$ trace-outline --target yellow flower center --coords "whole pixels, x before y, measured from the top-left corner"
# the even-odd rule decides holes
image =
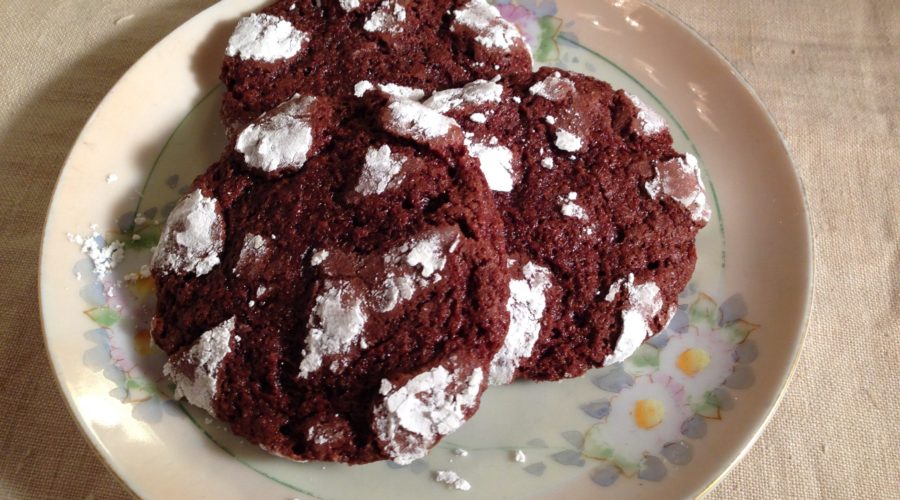
[[[682,372],[691,377],[694,376],[708,366],[710,362],[710,356],[708,352],[699,348],[689,348],[681,353],[677,359],[677,366]]]
[[[643,429],[650,429],[661,423],[665,414],[665,409],[663,405],[660,401],[651,399],[645,399],[636,401],[634,408],[633,413],[636,424]]]

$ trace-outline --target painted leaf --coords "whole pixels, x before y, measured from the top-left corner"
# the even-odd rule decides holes
[[[751,332],[759,328],[759,325],[751,323],[742,319],[739,319],[723,327],[720,331],[723,337],[729,342],[736,345],[745,341]]]
[[[557,42],[557,37],[562,24],[562,20],[558,18],[550,16],[545,16],[538,19],[538,24],[540,31],[540,40],[534,54],[535,61],[556,61],[559,57],[559,50]]]
[[[721,404],[716,394],[712,391],[707,391],[699,400],[690,402],[690,405],[693,411],[697,414],[710,419],[721,419]]]
[[[85,314],[91,318],[95,322],[99,325],[108,328],[114,325],[120,319],[120,315],[114,310],[106,306],[102,306],[86,310]]]
[[[712,329],[718,327],[718,307],[715,301],[708,295],[701,293],[693,304],[689,308],[688,312],[691,324],[698,327],[706,327]]]
[[[659,350],[655,347],[645,343],[640,346],[631,357],[624,362],[624,370],[634,376],[646,375],[654,373],[659,370]]]

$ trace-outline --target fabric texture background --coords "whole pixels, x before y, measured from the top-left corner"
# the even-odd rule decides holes
[[[900,367],[900,29],[900,4],[896,0],[841,2],[834,0],[660,0],[660,4],[692,26],[728,57],[762,97],[787,140],[806,189],[815,237],[815,295],[807,340],[796,374],[776,415],[756,445],[711,494],[711,498],[900,498],[900,387],[896,370]],[[212,3],[208,0],[58,0],[51,2],[0,2],[2,70],[0,76],[0,432],[0,498],[121,498],[130,495],[93,452],[67,411],[46,358],[39,321],[36,282],[40,234],[57,175],[75,138],[97,104],[126,69],[166,34]]]

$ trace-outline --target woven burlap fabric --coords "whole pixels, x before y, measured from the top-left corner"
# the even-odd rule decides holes
[[[897,371],[900,366],[900,128],[900,6],[896,0],[853,2],[830,0],[689,0],[660,2],[692,26],[729,57],[765,101],[788,141],[806,188],[815,235],[816,289],[809,334],[794,380],[772,422],[749,454],[711,494],[711,498],[900,498],[900,394]],[[208,0],[58,0],[51,2],[0,2],[0,55],[0,335],[0,498],[120,498],[129,495],[88,447],[65,408],[45,357],[38,317],[36,277],[41,228],[59,169],[80,128],[112,84],[138,57],[169,32],[212,2]]]

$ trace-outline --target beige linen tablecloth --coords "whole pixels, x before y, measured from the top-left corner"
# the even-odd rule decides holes
[[[728,56],[763,98],[788,141],[807,190],[816,241],[816,290],[808,338],[798,369],[780,409],[754,448],[710,496],[716,498],[900,498],[900,268],[900,3],[896,0],[846,2],[837,0],[665,0],[660,3],[686,21]],[[48,2],[1,2],[0,7],[0,310],[0,498],[120,498],[129,495],[94,454],[66,410],[46,359],[38,317],[36,275],[41,230],[57,174],[79,130],[105,93],[137,58],[173,29],[210,4],[210,0],[55,0]]]

